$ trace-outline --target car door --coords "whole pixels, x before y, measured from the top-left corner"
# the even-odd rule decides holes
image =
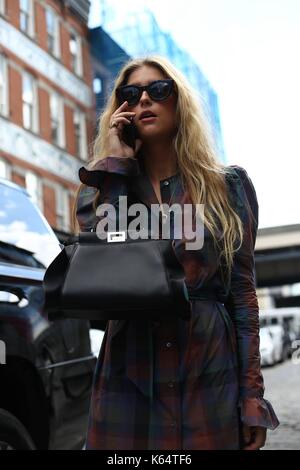
[[[49,322],[43,311],[44,295],[42,285],[45,270],[61,248],[58,240],[45,218],[33,202],[25,190],[14,184],[1,180],[0,185],[0,339],[5,345],[5,369],[6,377],[17,377],[21,396],[16,395],[13,384],[9,381],[1,382],[0,408],[12,410],[15,416],[24,424],[37,446],[44,446],[47,439],[49,448],[80,448],[84,442],[94,367],[97,360],[91,351],[89,332],[89,322],[81,320],[60,320]],[[23,378],[24,364],[30,368],[30,374]],[[5,397],[1,404],[1,396]],[[9,374],[10,367],[13,372]]]

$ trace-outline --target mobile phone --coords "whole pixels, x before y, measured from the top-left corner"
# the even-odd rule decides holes
[[[129,146],[135,150],[135,140],[140,137],[139,136],[138,130],[136,126],[132,121],[131,124],[125,124],[123,128],[123,133],[122,138],[125,143]]]

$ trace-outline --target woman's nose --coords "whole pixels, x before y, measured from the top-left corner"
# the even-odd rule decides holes
[[[140,100],[141,101],[147,100],[149,101],[151,100],[146,90],[143,90]]]

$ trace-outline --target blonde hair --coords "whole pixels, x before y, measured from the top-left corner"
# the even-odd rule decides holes
[[[98,160],[103,159],[108,155],[108,131],[111,116],[119,106],[115,91],[117,87],[126,84],[131,73],[143,65],[155,67],[163,73],[165,77],[173,79],[175,83],[175,90],[178,96],[175,116],[177,131],[173,141],[176,153],[179,172],[193,204],[204,204],[204,224],[211,233],[215,244],[219,247],[219,242],[223,240],[220,258],[223,256],[229,275],[233,264],[233,254],[240,248],[243,238],[243,227],[240,218],[230,205],[224,175],[229,172],[218,159],[210,126],[201,95],[195,92],[189,84],[182,73],[173,66],[166,58],[155,55],[150,55],[142,58],[132,59],[125,63],[115,81],[113,89],[108,99],[105,107],[98,120],[98,132],[93,145],[93,156],[88,166],[90,170]],[[76,228],[76,204],[79,193],[83,185],[81,184],[77,191],[77,196],[73,208],[73,227],[76,232],[78,228],[78,222]],[[240,245],[234,249],[234,245],[239,239]]]

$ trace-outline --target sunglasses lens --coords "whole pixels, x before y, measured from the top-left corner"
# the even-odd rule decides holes
[[[157,81],[151,85],[149,90],[150,94],[151,97],[155,100],[162,100],[166,99],[169,95],[171,90],[171,86],[172,86],[170,82],[162,81]]]
[[[129,105],[137,104],[135,103],[137,102],[139,97],[139,93],[137,88],[132,86],[127,86],[129,87],[126,87],[121,90],[120,97],[122,102],[127,101]]]
[[[149,85],[148,90],[150,96],[153,100],[160,101],[166,99],[170,94],[172,90],[172,81],[162,80],[158,80]],[[129,105],[133,105],[137,104],[141,96],[140,87],[128,85],[123,87],[119,88],[118,95],[120,103],[127,101]]]

